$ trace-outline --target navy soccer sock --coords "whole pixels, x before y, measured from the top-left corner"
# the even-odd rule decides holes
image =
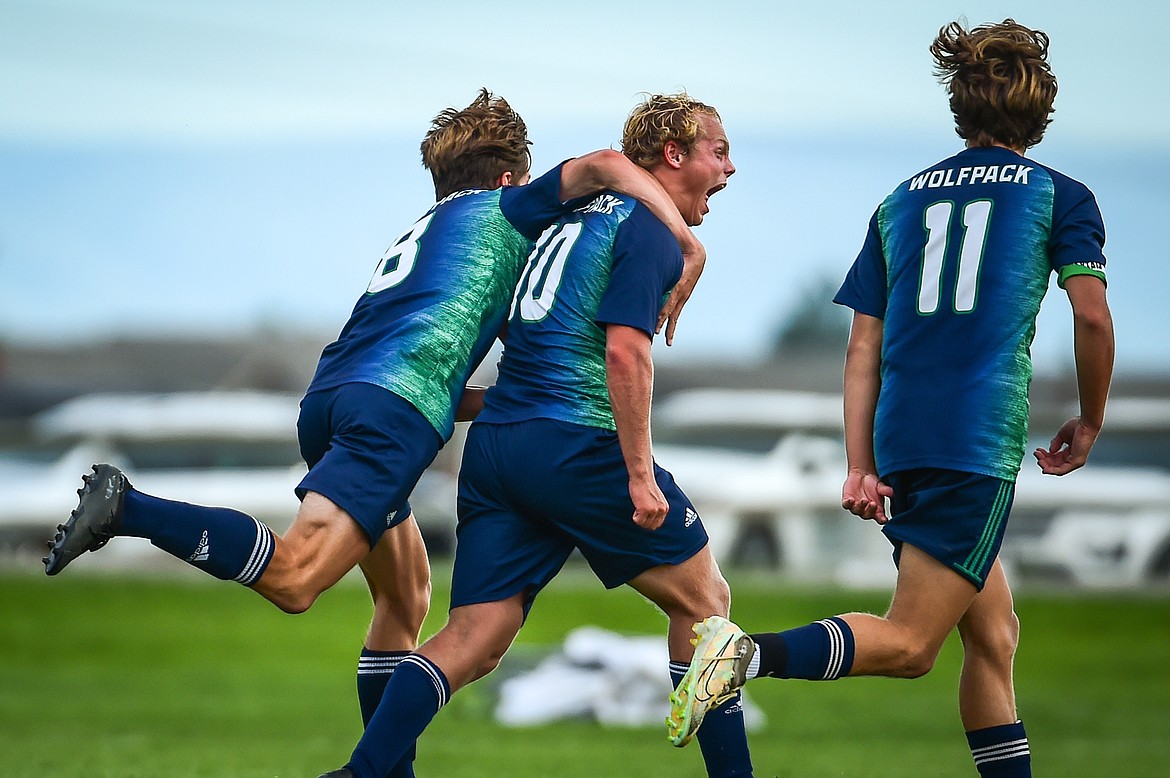
[[[250,586],[260,578],[272,557],[275,546],[273,533],[268,527],[248,515],[230,508],[207,507],[154,497],[131,488],[126,491],[120,534],[147,538],[157,547],[222,580],[232,580]]]
[[[394,671],[402,659],[412,653],[408,651],[379,651],[363,647],[360,655],[357,673],[357,693],[364,727],[368,725],[384,693],[386,687]],[[417,750],[413,744],[407,753],[387,776],[387,778],[414,778],[413,763]]]
[[[752,768],[745,727],[741,693],[737,693],[734,697],[707,712],[696,735],[703,757],[709,778],[739,778],[752,776]],[[673,686],[677,687],[688,667],[688,662],[670,662],[669,669]]]
[[[388,682],[381,702],[372,716],[347,765],[356,778],[382,778],[403,759],[429,723],[450,697],[450,686],[441,670],[429,660],[419,654],[411,654],[401,660]]]
[[[814,680],[833,680],[848,675],[854,659],[854,636],[848,624],[840,617],[833,617],[779,633],[753,634],[760,660],[759,674],[780,678],[796,678]]]
[[[966,736],[979,774],[984,778],[1028,778],[1032,775],[1029,746],[1025,730],[1021,720],[1013,724],[1001,725],[967,732]]]

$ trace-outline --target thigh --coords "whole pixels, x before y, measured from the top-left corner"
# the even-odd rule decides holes
[[[369,552],[368,540],[360,528],[347,513],[327,498],[313,491],[304,496],[296,518],[282,537],[277,540],[271,561],[254,588],[265,596],[287,590],[320,593],[337,582]]]
[[[1018,623],[1014,610],[1013,597],[1001,564],[997,558],[988,576],[985,586],[974,598],[958,625],[965,646],[987,646],[996,647],[1007,644],[1013,647],[1018,634]]]
[[[382,388],[368,384],[354,383],[307,395],[303,401],[298,428],[302,451],[311,468],[297,488],[298,497],[311,491],[325,496],[349,515],[362,527],[372,548],[385,529],[396,525],[410,515],[407,499],[423,472],[433,460],[441,444],[438,434],[418,411],[405,400]]]
[[[430,568],[423,539],[414,517],[410,516],[404,521],[385,531],[373,548],[359,563],[374,602],[374,612],[365,643],[366,648],[382,650],[408,650],[416,648],[423,621],[429,609],[430,595]]]
[[[894,596],[885,620],[906,630],[914,636],[917,644],[933,647],[937,651],[968,609],[977,593],[974,583],[965,577],[956,574],[953,570],[922,550],[908,544],[903,546]]]
[[[678,564],[656,566],[632,578],[627,584],[668,613],[679,610],[691,611],[696,621],[711,615],[728,616],[730,603],[729,590],[708,545],[687,559]]]
[[[423,539],[416,520],[411,514],[405,520],[383,533],[376,544],[361,561],[361,568],[376,599],[380,597],[395,597],[397,592],[413,590],[429,582],[430,568]]]

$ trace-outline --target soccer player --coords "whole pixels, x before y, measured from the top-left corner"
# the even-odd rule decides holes
[[[507,103],[484,89],[466,109],[441,111],[421,145],[423,164],[432,173],[437,201],[385,253],[338,339],[325,348],[301,406],[297,435],[309,471],[297,488],[301,509],[283,538],[247,514],[228,508],[196,506],[152,496],[132,488],[124,474],[111,465],[96,465],[79,492],[80,504],[50,543],[45,572],[55,576],[80,554],[98,549],[117,535],[145,537],[158,547],[215,577],[246,584],[285,612],[300,613],[357,564],[370,586],[375,610],[359,663],[359,695],[364,719],[371,715],[390,671],[416,644],[429,603],[430,571],[422,539],[406,498],[451,433],[455,419],[473,415],[480,398],[463,396],[465,381],[502,328],[521,268],[536,238],[558,217],[580,204],[579,198],[604,189],[634,194],[657,212],[702,266],[703,251],[658,181],[616,151],[606,150],[569,160],[525,187],[531,165],[526,125]],[[407,762],[394,776],[413,774]]]
[[[731,595],[712,555],[698,514],[670,475],[653,462],[649,424],[652,387],[651,345],[657,308],[682,269],[678,244],[663,224],[633,197],[607,192],[558,222],[536,245],[516,291],[496,385],[487,391],[484,408],[468,432],[460,475],[459,520],[449,619],[444,628],[401,662],[348,765],[326,776],[377,778],[407,750],[453,693],[493,670],[514,639],[538,593],[551,581],[576,547],[607,588],[627,584],[657,604],[668,616],[671,671],[680,674],[692,655],[690,626],[709,609],[727,615]],[[726,134],[716,110],[685,95],[656,96],[635,107],[624,128],[623,152],[659,179],[689,225],[699,225],[708,211],[708,200],[735,171]],[[747,776],[752,773],[739,699],[725,704],[726,715],[701,733],[705,759],[711,776]]]
[[[1113,329],[1105,292],[1104,226],[1093,195],[1084,185],[1023,155],[1040,141],[1050,120],[1058,85],[1047,61],[1049,37],[1010,20],[968,29],[956,22],[943,27],[930,48],[966,149],[910,177],[882,202],[870,222],[867,238],[835,301],[855,310],[845,366],[844,399],[848,472],[842,491],[842,507],[883,526],[898,565],[897,585],[886,616],[848,613],[784,632],[748,635],[720,617],[695,626],[700,639],[695,658],[672,700],[679,718],[697,727],[709,704],[757,676],[830,680],[853,674],[915,678],[929,672],[947,635],[957,625],[964,651],[958,706],[976,766],[982,776],[1030,776],[1029,743],[1016,708],[1011,668],[1020,633],[1008,584],[998,558],[1028,431],[1029,350],[1037,313],[1053,273],[1072,306],[1080,413],[1060,427],[1048,448],[1033,452],[1043,473],[1060,476],[1083,466],[1102,426],[1113,363]]]

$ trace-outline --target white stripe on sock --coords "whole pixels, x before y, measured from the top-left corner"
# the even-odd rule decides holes
[[[448,697],[445,684],[442,679],[436,666],[428,660],[415,654],[411,654],[403,658],[401,662],[413,664],[423,670],[429,677],[435,689],[438,700],[438,709],[441,709],[448,702]]]
[[[972,752],[976,765],[988,762],[996,761],[1030,755],[1029,747],[1027,738],[1019,739],[972,749]]]
[[[245,585],[251,585],[261,576],[263,563],[267,561],[273,542],[272,531],[253,517],[257,530],[257,537],[250,555],[243,570],[234,580]]]
[[[829,639],[829,658],[823,678],[825,680],[833,680],[839,677],[843,666],[845,649],[845,640],[840,626],[835,622],[829,619],[816,622],[825,628]]]
[[[393,657],[362,657],[359,659],[358,670],[358,675],[388,674],[392,673],[404,657],[400,656]]]

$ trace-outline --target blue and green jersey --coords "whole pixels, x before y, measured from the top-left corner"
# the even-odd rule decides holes
[[[308,392],[326,389],[350,382],[369,383],[383,387],[407,400],[425,416],[445,441],[452,434],[455,410],[469,374],[484,357],[505,321],[517,279],[536,238],[569,208],[559,200],[561,165],[526,186],[456,192],[432,206],[382,257],[364,295],[359,299],[338,339],[325,348]]]
[[[1054,272],[1060,285],[1071,275],[1088,274],[1104,279],[1104,225],[1092,191],[1079,182],[1003,147],[970,148],[909,178],[883,201],[872,217],[864,245],[834,301],[883,320],[881,386],[875,418],[874,446],[879,474],[920,467],[955,469],[1014,480],[1022,463],[1028,432],[1028,391],[1032,374],[1030,351],[1038,311]]]
[[[606,324],[616,324],[639,328],[652,337],[661,306],[682,273],[682,256],[679,244],[667,227],[642,204],[627,196],[607,192],[562,219],[544,232],[520,278],[507,328],[507,336],[496,385],[489,390],[477,422],[504,423],[542,417],[612,430],[615,426],[606,383]]]

